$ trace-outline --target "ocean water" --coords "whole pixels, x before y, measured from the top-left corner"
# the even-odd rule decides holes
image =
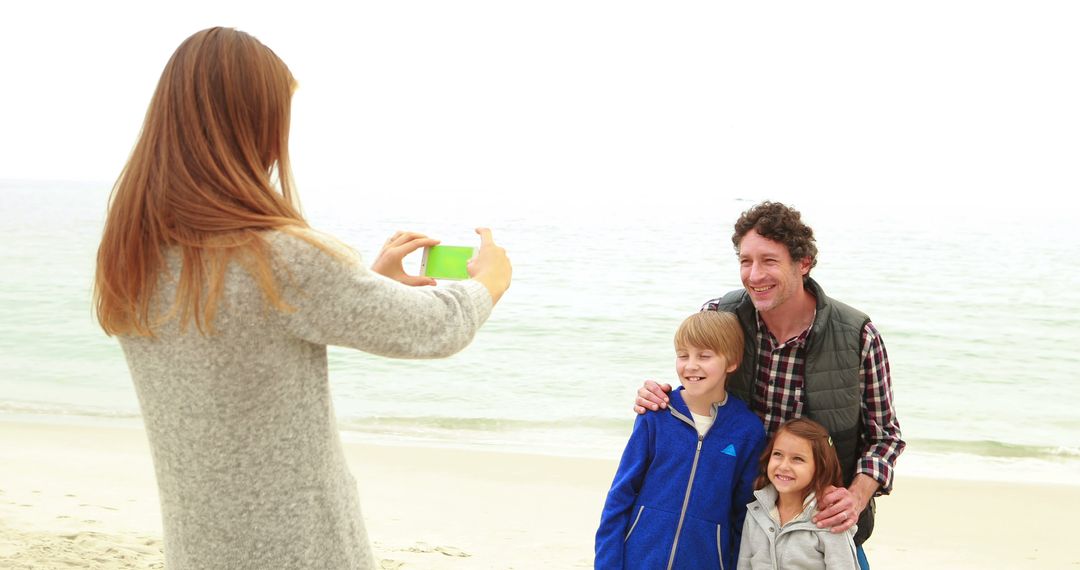
[[[380,443],[462,447],[616,459],[634,420],[631,408],[636,390],[647,377],[674,383],[672,336],[679,322],[707,299],[739,287],[737,266],[729,239],[731,221],[757,199],[723,198],[710,205],[662,212],[595,209],[561,215],[521,208],[482,214],[466,208],[344,208],[320,195],[304,203],[313,226],[337,235],[370,259],[395,229],[418,229],[450,243],[468,243],[475,218],[486,216],[514,263],[514,284],[470,347],[444,360],[397,361],[332,347],[330,366],[336,412],[345,438]],[[893,372],[895,401],[908,449],[898,463],[897,473],[955,478],[1080,483],[1080,390],[1074,376],[1080,368],[1080,258],[1071,214],[1021,202],[994,208],[938,208],[931,204],[865,209],[807,202],[799,205],[818,234],[819,263],[812,273],[829,294],[869,313],[885,339]],[[107,184],[0,181],[0,416],[39,421],[139,423],[138,406],[120,347],[96,326],[90,303],[94,261],[109,188]]]

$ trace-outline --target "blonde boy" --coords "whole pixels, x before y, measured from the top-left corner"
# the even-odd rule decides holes
[[[638,416],[608,495],[596,537],[595,568],[735,568],[747,504],[751,499],[760,456],[766,437],[761,421],[744,402],[726,392],[726,376],[738,369],[743,351],[744,335],[734,314],[706,310],[686,318],[675,334],[676,370],[681,386],[670,394],[670,405],[661,412]]]

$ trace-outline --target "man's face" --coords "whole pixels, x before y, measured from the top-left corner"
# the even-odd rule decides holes
[[[803,288],[803,278],[808,273],[811,263],[809,258],[796,261],[792,259],[786,247],[781,243],[763,237],[754,230],[750,230],[743,237],[739,245],[739,255],[741,280],[753,303],[759,312],[767,312],[781,306]]]

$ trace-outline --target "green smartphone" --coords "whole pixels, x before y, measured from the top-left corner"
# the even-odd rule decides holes
[[[471,278],[467,270],[467,264],[474,254],[474,248],[470,246],[447,246],[439,245],[424,248],[420,271],[421,275],[438,279],[445,279],[462,280]]]

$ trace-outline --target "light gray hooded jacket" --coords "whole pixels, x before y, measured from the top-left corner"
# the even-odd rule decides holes
[[[779,495],[771,484],[754,492],[755,501],[749,504],[742,534],[738,566],[738,570],[814,570],[823,569],[858,570],[854,540],[855,526],[841,534],[833,534],[828,528],[819,529],[811,520],[817,510],[816,499],[809,501],[801,514],[782,526],[773,517],[771,513]]]

